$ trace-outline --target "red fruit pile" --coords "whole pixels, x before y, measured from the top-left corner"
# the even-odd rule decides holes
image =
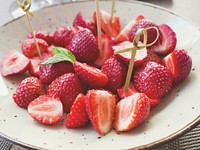
[[[172,28],[165,24],[159,25],[147,19],[141,15],[135,18],[120,31],[120,17],[114,16],[112,22],[109,12],[101,11],[102,43],[102,51],[99,50],[98,45],[96,18],[96,13],[93,14],[93,20],[84,19],[80,11],[75,18],[72,27],[63,26],[57,28],[53,35],[46,31],[34,31],[42,56],[40,57],[37,52],[37,48],[34,42],[33,36],[31,32],[21,44],[22,54],[13,49],[3,56],[0,63],[0,69],[2,76],[6,77],[11,75],[20,74],[28,71],[31,76],[24,79],[18,86],[13,95],[14,102],[20,107],[25,108],[33,119],[44,124],[54,124],[60,121],[64,113],[68,113],[66,120],[66,127],[70,128],[74,128],[86,126],[90,122],[97,133],[103,135],[109,133],[113,127],[118,132],[127,131],[136,127],[147,119],[150,113],[150,109],[158,105],[161,101],[173,88],[177,84],[181,82],[189,75],[192,66],[192,62],[191,58],[183,48],[179,50],[175,49],[177,41],[175,33]],[[131,58],[131,52],[127,52],[114,55],[114,51],[116,51],[133,46],[133,40],[138,30],[146,27],[156,27],[160,34],[158,39],[154,45],[137,51],[134,61],[134,69],[132,73],[132,79],[127,90],[123,89],[127,73],[127,69]],[[152,28],[147,33],[148,36],[147,43],[151,43],[157,38],[157,32]],[[140,41],[143,41],[144,35],[141,35]]]

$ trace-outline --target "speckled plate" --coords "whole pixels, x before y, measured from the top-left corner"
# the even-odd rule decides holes
[[[106,149],[110,148],[115,149],[123,149],[148,148],[168,141],[181,135],[196,125],[200,122],[200,103],[199,99],[200,87],[200,80],[199,76],[200,72],[200,56],[199,52],[200,48],[200,33],[198,28],[183,18],[165,9],[150,4],[132,1],[116,1],[116,15],[120,16],[123,26],[138,15],[142,14],[147,18],[158,24],[165,23],[171,26],[177,34],[178,43],[177,44],[177,48],[184,48],[187,50],[193,61],[193,68],[189,77],[182,83],[174,88],[172,92],[162,100],[161,104],[152,110],[149,119],[137,128],[129,132],[118,134],[113,130],[105,136],[101,137],[96,133],[90,125],[80,129],[67,129],[65,126],[65,116],[63,120],[57,124],[53,126],[42,125],[33,121],[31,117],[27,113],[27,111],[16,106],[12,99],[12,94],[15,90],[17,85],[26,75],[15,76],[4,78],[0,76],[0,135],[6,139],[22,146],[37,149],[53,149],[57,150],[62,149]],[[71,26],[73,19],[80,10],[85,18],[91,18],[95,7],[94,1],[83,1],[85,2],[66,3],[45,8],[34,13],[36,15],[32,19],[33,25],[35,29],[44,29],[53,33],[56,27],[66,25]],[[12,21],[0,28],[0,57],[9,50],[12,49],[20,50],[20,46],[21,42],[29,31],[28,25],[25,17],[20,18]],[[109,12],[111,8],[111,1],[100,1],[101,8]]]

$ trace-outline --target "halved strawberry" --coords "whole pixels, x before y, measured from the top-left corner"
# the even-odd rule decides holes
[[[31,58],[35,56],[38,56],[38,52],[37,47],[35,43],[35,40],[32,38],[27,38],[29,39],[25,39],[22,43],[21,46],[22,52],[26,57]],[[49,46],[47,42],[42,39],[36,38],[36,41],[39,47],[41,53],[46,52],[47,52],[47,50]]]
[[[96,65],[99,67],[101,67],[105,61],[113,55],[113,47],[112,49],[113,44],[112,40],[110,36],[106,34],[103,34],[102,37],[102,53],[99,53],[98,57],[97,58],[94,63]]]
[[[108,90],[114,93],[116,93],[118,88],[120,88],[125,82],[125,80],[127,72],[127,66],[118,58],[114,56],[111,57],[105,61],[101,68],[101,71],[107,76],[109,80],[107,85],[104,87]]]
[[[128,36],[131,29],[134,25],[135,23],[145,18],[143,15],[140,15],[138,16],[127,24],[120,32],[117,36],[116,38],[116,42],[119,43],[123,42],[124,41],[128,41],[129,40]]]
[[[73,26],[81,26],[81,27],[89,29],[93,34],[95,37],[97,34],[97,28],[95,22],[93,20],[85,19],[83,17],[81,12],[77,13],[77,14],[73,22]]]
[[[41,95],[42,95],[46,94],[46,90],[44,86],[40,80],[38,78],[34,77],[28,77],[21,81],[19,85],[18,85],[16,90],[14,94],[13,95],[14,102],[20,107],[24,108],[28,108],[27,107],[31,101],[32,101]]]
[[[71,128],[76,128],[85,126],[89,121],[89,118],[86,111],[85,101],[85,97],[81,92],[76,98],[71,108],[70,107],[70,112],[67,116],[66,121],[66,127]]]
[[[0,64],[0,71],[2,75],[3,76],[7,76],[15,74],[23,73],[24,72],[28,69],[30,64],[30,60],[27,57],[20,53],[15,50],[11,50],[5,54],[2,58]]]
[[[97,133],[103,135],[108,133],[112,129],[112,125],[114,117],[114,112],[116,104],[117,99],[116,96],[107,91],[101,90],[89,90],[86,96],[85,102],[86,106],[86,110],[90,120],[94,128]]]
[[[175,84],[177,84],[184,80],[189,74],[191,70],[192,66],[192,60],[191,58],[184,49],[180,49],[182,50],[175,50],[162,59],[163,64],[170,70],[173,75]]]
[[[149,61],[145,63],[142,66],[136,70],[133,75],[133,80],[135,87],[138,91],[139,92],[145,93],[149,98],[160,98],[164,96],[169,93],[172,89],[173,85],[173,77],[170,71],[164,66],[155,62]]]
[[[76,61],[74,64],[74,69],[76,74],[89,86],[93,88],[99,88],[103,87],[107,84],[109,79],[108,78],[101,70],[86,64],[87,63],[81,63]]]
[[[128,131],[136,127],[147,119],[149,115],[150,111],[150,103],[149,99],[145,94],[141,93],[137,93],[135,94],[134,94],[121,100],[117,105],[115,110],[115,114],[114,127],[117,132]]]
[[[42,95],[31,102],[28,106],[28,112],[31,117],[36,121],[45,124],[54,124],[58,122],[62,118],[63,114],[63,108],[62,104],[60,100],[57,96],[53,95]]]
[[[119,17],[115,16],[113,16],[113,20],[111,22],[111,17],[110,13],[109,13],[105,11],[101,10],[100,13],[100,19],[102,32],[103,30],[104,32],[112,37],[116,37],[119,34],[120,30],[120,21]],[[93,18],[96,23],[97,21],[96,16],[96,12],[94,12]]]
[[[159,25],[158,27],[160,34],[160,36],[158,40],[153,46],[149,47],[149,50],[153,51],[159,54],[164,55],[168,54],[174,50],[176,46],[177,41],[175,32],[174,32],[172,28],[166,24],[161,24],[163,25]]]
[[[144,62],[149,61],[153,61],[158,63],[162,62],[161,61],[158,55],[155,53],[145,48],[144,49],[138,50],[137,50],[134,61],[134,66],[136,67],[142,65]],[[125,48],[129,48],[133,46],[133,44],[132,43],[128,41],[124,41],[124,42],[118,44],[114,46],[113,47],[114,51],[120,50]],[[127,51],[129,52],[126,52],[122,53],[116,55],[121,58],[125,63],[129,63],[131,58],[131,55],[132,51]]]

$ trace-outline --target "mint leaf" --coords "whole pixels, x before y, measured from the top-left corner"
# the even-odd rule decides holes
[[[56,63],[63,61],[68,61],[72,63],[73,64],[76,60],[75,56],[68,50],[64,48],[60,47],[56,47],[52,49],[52,51],[54,54],[55,55],[51,57],[45,61],[40,64],[44,65]]]

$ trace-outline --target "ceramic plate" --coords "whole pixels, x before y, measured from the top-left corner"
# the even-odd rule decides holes
[[[100,137],[93,129],[90,125],[86,127],[78,129],[67,129],[65,126],[65,116],[63,120],[57,124],[53,126],[42,125],[33,121],[31,117],[27,113],[27,111],[16,106],[12,98],[12,94],[15,90],[17,85],[26,75],[15,76],[4,78],[0,76],[0,132],[1,136],[17,144],[32,148],[41,149],[108,149],[108,147],[114,149],[121,149],[142,148],[151,147],[168,141],[184,133],[196,125],[200,122],[200,104],[199,100],[200,86],[200,80],[199,76],[200,72],[200,56],[199,52],[200,48],[200,33],[198,28],[187,21],[183,18],[165,9],[145,3],[126,1],[116,1],[116,15],[121,18],[122,25],[126,24],[138,15],[142,14],[142,15],[158,24],[166,23],[171,26],[176,33],[178,41],[177,46],[178,49],[186,48],[193,61],[193,67],[190,75],[184,82],[174,88],[172,92],[162,100],[161,104],[152,110],[149,119],[137,128],[131,131],[125,133],[117,134],[114,130],[105,136]],[[91,18],[95,8],[95,1],[83,1],[85,2],[66,3],[45,8],[34,13],[36,15],[32,19],[34,29],[44,29],[53,32],[57,27],[65,25],[71,26],[73,19],[80,10],[85,18]],[[20,50],[20,46],[21,42],[25,37],[29,31],[28,25],[26,17],[22,17],[7,24],[0,28],[0,57],[9,50],[12,49]],[[111,1],[100,1],[100,7],[109,12],[111,8]]]

